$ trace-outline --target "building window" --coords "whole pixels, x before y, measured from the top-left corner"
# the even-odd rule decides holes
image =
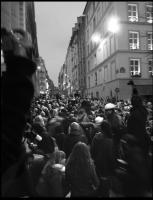
[[[146,8],[146,19],[148,23],[152,23],[153,21],[153,6],[151,5],[147,5]]]
[[[96,26],[96,20],[94,16],[93,23],[93,32],[95,30]]]
[[[97,63],[96,52],[94,55],[94,61],[96,67]]]
[[[124,67],[121,67],[120,69],[120,73],[125,73],[126,71]]]
[[[130,22],[137,22],[138,20],[138,14],[137,5],[135,4],[128,4],[128,18]]]
[[[88,61],[88,73],[90,70],[90,61]]]
[[[130,59],[130,70],[131,76],[141,76],[140,69],[140,59]]]
[[[90,52],[90,48],[88,43],[88,56]]]
[[[89,30],[87,30],[87,40],[89,40]]]
[[[99,92],[97,90],[96,94],[96,98],[99,99]]]
[[[148,50],[153,50],[153,41],[152,32],[148,32]]]
[[[95,85],[97,85],[97,72],[95,72]]]
[[[114,36],[115,35],[111,36],[110,41],[110,54],[113,54],[115,51],[115,40]]]
[[[153,59],[149,59],[148,62],[148,70],[152,77],[153,75]]]
[[[88,78],[88,88],[90,88],[90,75]]]
[[[130,49],[139,49],[139,33],[138,32],[134,32],[130,31],[129,34],[129,41]]]

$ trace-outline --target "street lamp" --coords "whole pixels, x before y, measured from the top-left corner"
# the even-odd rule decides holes
[[[37,69],[40,70],[41,70],[41,66],[38,66]]]
[[[97,43],[99,43],[101,41],[101,37],[100,33],[95,33],[91,38],[92,42]]]
[[[119,26],[119,19],[118,18],[114,16],[115,17],[111,17],[108,21],[108,25],[107,23],[108,27],[107,26],[108,30],[109,31],[113,33],[117,33],[118,32],[120,27]]]
[[[115,16],[114,16],[110,18],[109,19],[107,25],[107,30],[112,33],[116,33],[118,32],[120,28],[119,23],[119,18]],[[100,33],[96,32],[96,34],[95,32],[91,38],[92,42],[97,43],[95,44],[99,44],[99,48],[100,50],[103,46],[106,40],[106,38],[102,38]]]

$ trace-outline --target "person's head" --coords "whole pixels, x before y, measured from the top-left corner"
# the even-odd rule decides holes
[[[107,122],[109,121],[103,120],[101,124],[101,130],[104,135],[109,138],[112,138],[112,133],[110,124]]]
[[[46,124],[48,134],[52,136],[58,131],[60,130],[61,133],[62,127],[62,122],[63,118],[59,117],[55,117],[51,119],[50,119],[47,124],[47,126]]]
[[[38,148],[44,152],[42,153],[46,154],[44,155],[51,154],[55,151],[55,145],[54,138],[47,135],[44,135],[41,141],[41,142],[38,143]]]
[[[80,125],[76,122],[72,122],[69,126],[69,134],[74,135],[81,135],[82,134]]]
[[[81,108],[84,108],[86,113],[89,114],[89,113],[91,109],[91,105],[90,101],[86,100],[83,100],[81,103]]]
[[[131,103],[133,107],[141,107],[143,105],[142,98],[138,95],[133,95],[131,99]]]
[[[55,163],[62,164],[66,165],[65,164],[66,159],[66,155],[64,151],[61,151],[59,150],[54,152],[55,159]]]
[[[147,102],[147,108],[152,109],[152,103],[151,102]]]
[[[104,119],[103,117],[98,116],[94,118],[94,126],[95,130],[99,132],[101,128],[100,129],[101,124]],[[91,117],[90,120],[92,121]]]
[[[40,135],[43,135],[41,134],[46,133],[46,128],[39,123],[38,122],[34,122],[36,123],[33,123],[32,127],[35,132]]]
[[[92,161],[90,151],[88,145],[82,142],[77,142],[74,146],[70,155],[67,161],[67,168],[69,168],[72,172],[73,173],[79,172],[81,169],[81,171],[85,173],[84,174],[88,175],[90,170],[90,165]]]
[[[108,116],[112,114],[113,113],[114,113],[116,106],[116,105],[111,103],[107,103],[105,106],[105,112],[106,116]]]
[[[82,120],[86,114],[86,110],[85,109],[81,107],[78,112],[78,120]]]
[[[42,126],[46,125],[44,123],[43,117],[41,115],[37,115],[34,120],[34,123],[38,123]]]

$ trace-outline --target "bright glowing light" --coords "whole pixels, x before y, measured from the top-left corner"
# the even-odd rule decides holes
[[[119,19],[117,17],[113,17],[109,19],[108,24],[108,31],[112,32],[113,33],[117,33],[119,30]]]
[[[107,39],[104,39],[100,41],[100,44],[98,49],[101,50],[102,50],[104,44],[106,40]]]
[[[95,33],[92,37],[91,40],[96,43],[99,43],[101,41],[101,37],[99,33]]]
[[[39,66],[36,68],[39,70],[42,68]]]

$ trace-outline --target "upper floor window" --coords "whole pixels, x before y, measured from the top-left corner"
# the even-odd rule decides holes
[[[87,36],[86,34],[87,38],[87,42],[89,39],[89,30],[87,30]]]
[[[90,75],[88,78],[88,88],[90,88]]]
[[[130,72],[131,76],[140,76],[141,75],[140,70],[140,59],[130,59]]]
[[[97,61],[96,52],[94,55],[94,61],[95,67],[97,65]]]
[[[137,22],[138,20],[138,14],[137,5],[135,4],[128,4],[128,18],[130,22]]]
[[[149,73],[153,76],[153,59],[149,59],[148,62],[148,69]]]
[[[147,5],[146,8],[146,19],[148,23],[152,23],[153,21],[153,6],[151,5]]]
[[[148,50],[153,50],[153,41],[152,32],[148,32]]]
[[[95,72],[95,85],[97,85],[97,72]]]
[[[88,61],[88,73],[90,70],[90,61]]]
[[[96,26],[96,20],[94,16],[93,23],[93,32],[95,30]]]
[[[97,90],[96,94],[96,98],[99,98],[99,92]]]
[[[129,41],[130,49],[139,49],[139,33],[137,32],[130,31],[129,34]]]
[[[90,47],[88,43],[88,56],[90,52]]]

